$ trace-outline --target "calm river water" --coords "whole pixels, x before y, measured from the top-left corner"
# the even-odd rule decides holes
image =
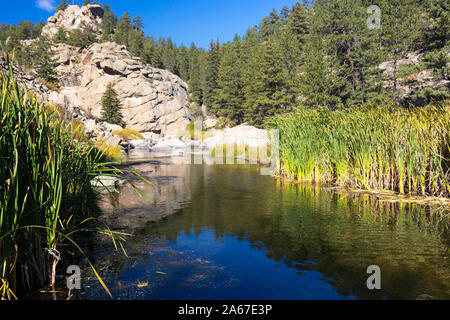
[[[163,155],[131,156],[132,168],[152,181],[151,185],[136,180],[137,186],[144,190],[152,201],[135,193],[129,185],[122,186],[120,195],[106,198],[102,205],[105,213],[101,219],[114,229],[133,234],[125,244],[128,257],[116,252],[109,242],[98,239],[90,250],[96,266],[116,299],[330,299],[415,299],[421,297],[450,299],[450,240],[448,229],[428,208],[379,202],[367,195],[353,195],[341,193],[325,188],[283,183],[273,177],[261,175],[257,165],[191,165],[177,164],[169,157]],[[103,299],[108,297],[98,283],[84,274],[83,291],[77,295],[77,299]],[[381,268],[381,290],[370,291],[367,287],[367,267],[376,264]]]

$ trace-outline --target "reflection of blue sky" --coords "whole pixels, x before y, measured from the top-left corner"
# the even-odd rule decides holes
[[[325,278],[322,274],[314,269],[315,262],[301,264],[296,263],[294,268],[268,258],[264,249],[260,249],[243,239],[239,240],[235,237],[227,236],[217,240],[213,231],[206,231],[198,235],[181,233],[175,242],[170,242],[166,248],[151,248],[153,252],[148,254],[144,260],[132,269],[129,265],[119,279],[125,283],[135,284],[139,282],[149,282],[148,288],[142,288],[141,298],[146,299],[287,299],[293,300],[300,299],[354,299],[354,297],[341,296],[332,285],[333,280]]]

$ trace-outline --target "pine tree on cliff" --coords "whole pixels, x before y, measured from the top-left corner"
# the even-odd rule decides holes
[[[101,116],[102,120],[112,124],[118,125],[123,127],[125,125],[122,114],[120,102],[118,95],[114,88],[114,83],[112,82],[107,85],[107,88],[103,95],[102,100],[102,109]]]
[[[85,0],[83,4],[83,6],[86,6],[91,4],[91,1],[89,0]]]
[[[67,34],[67,33],[63,27],[60,27],[58,30],[58,31],[54,37],[53,40],[55,43],[66,43],[68,39]]]
[[[102,21],[102,41],[110,41],[113,34],[114,34],[114,30],[118,22],[118,18],[117,17],[114,13],[109,5],[105,4],[103,6],[104,11],[104,15]]]
[[[66,0],[62,0],[60,4],[56,7],[56,12],[63,10],[63,11],[67,9],[69,6],[69,5]]]
[[[58,65],[53,59],[53,54],[50,48],[49,42],[45,38],[41,38],[38,43],[35,49],[35,64],[34,62],[36,76],[48,82],[52,83],[56,83],[57,81],[55,77],[56,73],[55,69]]]
[[[395,102],[398,102],[399,96],[400,79],[399,72],[399,60],[403,58],[415,41],[419,37],[422,26],[419,18],[422,13],[421,8],[417,5],[417,1],[413,0],[384,0],[378,3],[384,15],[387,19],[383,20],[382,31],[382,41],[384,45],[389,52],[385,58],[390,57],[394,63],[392,75],[388,79],[393,83],[392,96]]]

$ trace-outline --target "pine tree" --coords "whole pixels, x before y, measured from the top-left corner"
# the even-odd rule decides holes
[[[186,47],[182,45],[177,49],[176,67],[177,75],[182,79],[185,81],[189,81],[189,77],[190,63],[189,53]]]
[[[294,4],[287,18],[287,22],[289,30],[295,34],[299,38],[300,42],[309,31],[309,14],[307,9],[308,5],[307,1],[303,1],[303,3],[298,2]]]
[[[399,74],[398,76],[399,66],[398,61],[402,58],[412,45],[417,38],[418,40],[421,30],[420,17],[422,9],[417,0],[384,0],[380,2],[380,7],[385,17],[382,24],[382,41],[383,45],[387,51],[385,58],[390,58],[393,60],[394,68],[392,75],[390,75],[388,80],[392,83],[392,97],[395,102],[398,102]]]
[[[35,51],[35,72],[37,77],[51,83],[57,83],[55,68],[59,65],[53,59],[53,53],[51,50],[50,45],[47,39],[41,38],[37,44]]]
[[[297,87],[302,98],[302,104],[313,107],[325,106],[331,109],[335,109],[344,106],[341,97],[346,89],[346,85],[345,80],[341,78],[333,68],[336,64],[333,60],[333,56],[328,56],[324,48],[323,40],[317,36],[312,36],[305,42],[305,51],[304,62],[299,71]]]
[[[119,19],[115,33],[114,37],[114,41],[119,44],[124,45],[128,47],[129,45],[129,39],[130,31],[132,30],[131,17],[129,13],[125,12],[123,16]]]
[[[101,116],[102,120],[112,124],[118,125],[123,127],[125,125],[122,114],[121,108],[121,104],[117,93],[114,88],[114,83],[110,82],[107,86],[106,90],[103,95],[102,100],[102,109]]]
[[[74,29],[69,35],[69,36],[65,42],[65,43],[79,48],[86,47],[95,42],[96,40],[94,32],[91,30],[87,31],[83,31],[79,29]]]
[[[144,49],[144,39],[145,41],[144,35],[142,30],[141,30],[134,29],[129,31],[128,39],[129,45],[128,49],[133,56],[136,56],[143,57]]]
[[[381,71],[377,66],[382,62],[383,54],[380,48],[380,30],[370,30],[367,24],[367,5],[360,0],[319,0],[315,3],[314,10],[315,14],[312,20],[311,31],[315,36],[323,39],[322,45],[327,56],[334,57],[329,60],[335,64],[330,68],[334,71],[333,76],[338,82],[336,86],[346,85],[337,94],[343,103],[348,106],[364,104],[376,100],[382,89]]]
[[[140,31],[144,29],[144,25],[143,18],[139,15],[134,18],[133,19],[133,28],[138,31]]]
[[[448,46],[450,31],[450,0],[427,0],[426,3],[426,11],[428,14],[430,20],[430,25],[425,32],[427,42],[429,47],[432,48],[440,49]]]
[[[56,12],[61,11],[62,9],[62,11],[66,10],[69,6],[69,5],[66,0],[62,0],[60,4],[56,7]]]
[[[84,1],[82,6],[86,6],[91,4],[91,1],[90,0],[86,0]]]
[[[203,96],[202,87],[200,54],[199,49],[197,49],[194,43],[192,43],[189,50],[190,61],[189,80],[189,92],[194,102],[201,106],[203,103]]]
[[[61,26],[58,30],[58,31],[54,37],[53,36],[53,41],[56,43],[66,43],[68,39],[67,36],[67,34],[64,28],[62,27]]]
[[[111,40],[111,36],[113,33],[118,21],[117,17],[112,10],[111,7],[105,4],[103,7],[104,11],[104,15],[102,21],[102,40],[105,41],[109,41]]]
[[[285,112],[291,107],[294,99],[293,95],[289,93],[283,59],[282,51],[278,42],[274,38],[270,38],[268,41],[264,42],[258,50],[256,55],[251,58],[246,79],[245,93],[246,97],[245,107],[246,107],[245,121],[255,125],[262,125],[266,117]]]
[[[236,37],[234,42],[226,44],[223,48],[223,51],[218,71],[218,88],[216,91],[216,100],[213,109],[217,111],[217,115],[226,117],[234,124],[239,124],[243,122],[244,118],[244,108],[245,98],[243,88],[244,88],[243,75],[243,62],[241,58],[240,40]]]
[[[177,56],[175,46],[170,37],[168,37],[165,41],[163,40],[160,42],[162,46],[162,58],[163,68],[175,73]]]
[[[216,96],[216,91],[218,88],[217,78],[219,65],[220,61],[220,46],[218,42],[210,42],[210,50],[207,55],[206,71],[205,76],[203,91],[203,103],[208,107],[210,107],[213,113],[218,113],[214,108]]]

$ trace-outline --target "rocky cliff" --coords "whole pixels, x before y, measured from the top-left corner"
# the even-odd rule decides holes
[[[96,43],[85,49],[80,49],[63,44],[54,45],[54,49],[58,63],[57,72],[61,87],[60,92],[54,92],[49,95],[49,101],[56,104],[65,106],[68,110],[78,107],[94,117],[99,118],[101,114],[101,99],[108,83],[113,82],[122,104],[122,111],[127,127],[145,133],[152,133],[155,139],[166,136],[176,135],[179,130],[185,128],[189,122],[190,111],[189,113],[187,94],[188,85],[177,76],[165,70],[157,69],[141,63],[139,58],[132,57],[125,47],[112,43]]]
[[[157,69],[142,63],[140,59],[132,56],[125,47],[114,43],[97,43],[85,48],[78,48],[63,44],[52,44],[52,50],[55,54],[56,68],[59,90],[53,91],[38,81],[30,74],[17,69],[18,80],[23,83],[29,89],[33,89],[42,99],[64,108],[70,114],[87,124],[87,129],[97,135],[102,136],[101,107],[101,99],[108,83],[113,82],[120,99],[125,123],[128,128],[141,132],[148,139],[156,141],[164,137],[175,136],[180,129],[185,129],[190,121],[190,112],[188,103],[187,84],[177,76],[165,70]],[[61,27],[68,32],[76,30],[94,32],[101,36],[101,25],[104,12],[100,5],[94,4],[81,7],[72,4],[67,9],[56,12],[54,16],[50,17],[47,24],[42,30],[42,34],[52,39]]]
[[[48,18],[47,25],[42,29],[42,34],[51,38],[56,35],[59,29],[62,28],[66,31],[70,32],[77,29],[83,31],[92,31],[101,33],[100,28],[104,12],[103,8],[98,4],[92,4],[90,5],[80,7],[76,5],[69,5],[66,10],[57,11],[54,16]]]

